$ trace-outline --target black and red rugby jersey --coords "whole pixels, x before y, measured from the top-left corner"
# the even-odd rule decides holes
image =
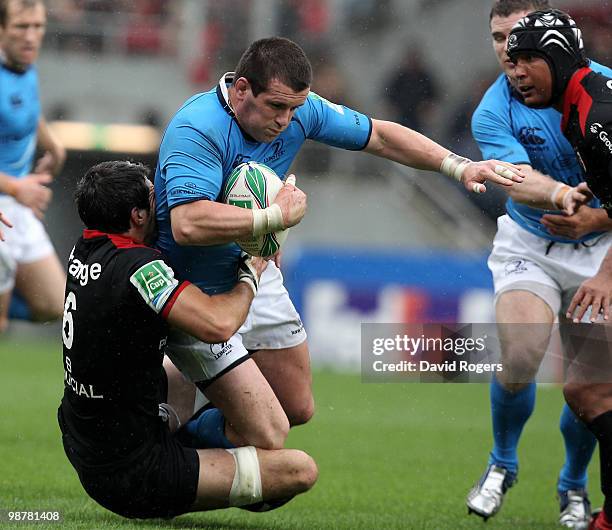
[[[162,363],[168,328],[165,319],[179,294],[189,282],[179,282],[158,251],[120,235],[85,230],[69,256],[62,334],[64,363],[64,394],[58,413],[61,431],[69,436],[80,464],[86,466],[120,465],[137,457],[142,450],[159,436],[162,426],[158,418],[158,405],[165,384]]]
[[[564,134],[574,148],[586,174],[586,180],[590,188],[599,199],[611,218],[612,216],[612,79],[586,67],[580,69],[572,76],[564,94],[562,128]]]

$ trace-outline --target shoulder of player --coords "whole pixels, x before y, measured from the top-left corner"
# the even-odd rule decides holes
[[[227,130],[232,119],[231,117],[219,104],[217,94],[213,91],[193,95],[177,112],[168,125],[168,129],[190,129],[200,135],[204,135],[210,138],[214,139],[224,136],[220,133]]]
[[[588,95],[590,97],[595,101],[605,103],[612,103],[612,76],[603,73],[598,71],[593,70],[582,79],[581,84]]]
[[[501,113],[506,113],[509,107],[512,96],[508,82],[504,74],[501,74],[490,87],[485,92],[474,112],[474,119],[488,114],[493,115],[497,115]]]

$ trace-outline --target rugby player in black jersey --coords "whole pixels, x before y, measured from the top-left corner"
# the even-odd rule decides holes
[[[65,389],[58,415],[65,451],[87,493],[102,506],[118,514],[134,518],[172,517],[182,513],[234,506],[263,507],[264,503],[288,499],[311,488],[317,477],[317,466],[309,456],[298,450],[261,450],[250,446],[233,449],[193,449],[182,446],[172,433],[187,419],[167,395],[181,397],[162,365],[168,328],[172,325],[208,343],[222,343],[235,333],[245,319],[266,262],[245,256],[237,272],[239,281],[231,292],[210,297],[188,282],[178,280],[159,252],[145,245],[154,231],[154,195],[146,166],[116,160],[93,166],[78,183],[75,196],[79,214],[86,228],[70,254],[62,330]]]
[[[561,129],[574,148],[586,174],[586,182],[573,189],[562,186],[555,190],[556,197],[561,198],[568,194],[569,211],[592,199],[593,194],[599,198],[608,214],[612,218],[612,79],[591,70],[585,57],[581,32],[569,15],[559,10],[534,11],[517,22],[510,34],[507,46],[507,55],[516,64],[514,74],[525,104],[532,107],[553,107],[563,113]],[[566,383],[564,393],[569,405],[586,423],[598,439],[600,450],[602,490],[605,496],[604,510],[591,522],[590,528],[597,530],[612,529],[612,383],[603,379],[602,382]],[[595,322],[601,314],[608,321],[612,292],[612,246],[595,277],[583,283],[573,298],[566,315],[578,323],[587,310],[591,309],[591,321]],[[603,349],[600,369],[606,368],[612,347],[604,332]]]

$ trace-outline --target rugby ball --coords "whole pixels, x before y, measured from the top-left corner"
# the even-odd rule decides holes
[[[245,162],[236,167],[227,180],[223,192],[223,202],[239,207],[253,209],[264,209],[271,205],[282,187],[283,183],[277,174],[270,168],[263,164],[255,162]],[[265,257],[274,255],[281,247],[288,235],[289,229],[246,239],[237,240],[236,242],[242,250],[253,256],[261,256]]]

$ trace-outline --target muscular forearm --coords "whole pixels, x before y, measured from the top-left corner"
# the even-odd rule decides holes
[[[171,222],[173,235],[177,243],[181,245],[208,245],[221,244],[252,236],[253,232],[253,215],[251,210],[205,200],[195,202],[177,206],[171,210]]]
[[[214,343],[227,341],[239,328],[246,318],[253,296],[253,289],[246,282],[239,282],[230,292],[218,295],[208,296],[195,286],[190,285],[181,293],[170,311],[168,318],[169,324],[205,342]]]
[[[559,182],[527,165],[519,165],[526,176],[522,183],[518,183],[507,189],[507,192],[514,201],[525,204],[532,207],[544,209],[558,209],[552,202],[551,198],[553,193],[558,186]]]
[[[399,163],[419,169],[439,171],[442,160],[451,152],[420,133],[392,122],[373,120],[373,129],[371,139],[365,149],[369,153],[392,160]]]

